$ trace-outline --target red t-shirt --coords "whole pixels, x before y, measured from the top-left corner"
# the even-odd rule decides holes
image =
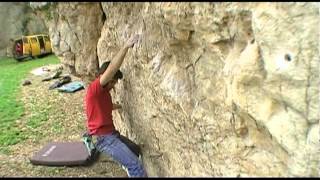
[[[87,88],[87,92],[85,98],[85,107],[87,118],[87,129],[91,135],[103,135],[111,133],[115,128],[114,128],[112,116],[112,99],[110,93],[110,89],[104,88],[100,85],[100,78],[96,78]]]

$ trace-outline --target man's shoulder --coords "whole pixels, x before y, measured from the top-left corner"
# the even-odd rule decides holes
[[[100,78],[98,77],[96,78],[88,84],[88,88],[93,86],[100,85]]]
[[[89,84],[87,87],[87,95],[88,93],[91,94],[101,94],[104,90],[104,89],[100,84],[100,79],[98,76],[95,80],[90,83]]]

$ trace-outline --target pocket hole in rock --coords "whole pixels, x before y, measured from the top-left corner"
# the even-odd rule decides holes
[[[289,54],[285,54],[285,57],[284,57],[286,61],[290,62],[292,59],[290,55]]]

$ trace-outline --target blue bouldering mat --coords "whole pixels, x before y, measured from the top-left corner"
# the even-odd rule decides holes
[[[84,85],[83,82],[78,81],[74,81],[74,82],[69,83],[62,86],[58,88],[57,88],[59,92],[63,92],[72,93],[82,89],[84,89]]]

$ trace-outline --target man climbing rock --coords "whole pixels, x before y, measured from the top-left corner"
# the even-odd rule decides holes
[[[112,110],[121,108],[121,106],[112,103],[112,98],[109,91],[114,87],[118,80],[122,78],[122,73],[119,69],[129,48],[132,48],[134,44],[138,41],[139,35],[135,35],[130,38],[120,50],[111,62],[104,62],[100,68],[98,77],[88,85],[85,100],[85,107],[87,118],[86,124],[89,135],[95,136],[97,137],[97,141],[95,145],[97,150],[110,156],[116,161],[120,163],[127,171],[129,177],[145,177],[146,173],[142,163],[139,159],[140,151],[139,147],[134,143],[119,133],[114,127],[112,115]]]

